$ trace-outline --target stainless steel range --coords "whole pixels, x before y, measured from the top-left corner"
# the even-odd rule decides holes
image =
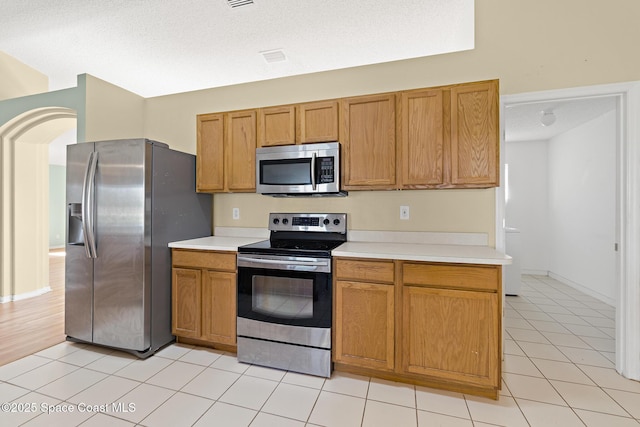
[[[238,248],[238,284],[237,353],[238,361],[327,377],[331,374],[332,275],[331,250],[346,241],[347,222],[345,213],[316,214],[300,213],[272,213],[269,217],[270,239]]]

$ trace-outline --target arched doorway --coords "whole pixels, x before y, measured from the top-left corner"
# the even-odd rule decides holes
[[[0,193],[2,202],[1,217],[2,246],[0,252],[0,296],[2,303],[2,313],[10,313],[11,317],[39,318],[28,313],[39,298],[50,290],[49,281],[49,144],[60,135],[77,126],[77,111],[61,107],[46,107],[31,110],[17,116],[0,127],[0,157],[2,166],[0,177]],[[32,345],[47,347],[53,344],[46,340],[35,340],[33,335],[23,332],[24,340],[30,341]],[[60,321],[60,334],[55,333],[55,340],[63,339],[63,322]],[[57,309],[63,319],[64,304],[56,304]],[[26,327],[25,322],[20,322],[20,328]],[[55,197],[65,196],[63,191]],[[38,350],[30,348],[28,354]]]

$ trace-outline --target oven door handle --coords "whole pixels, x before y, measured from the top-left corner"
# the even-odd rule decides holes
[[[305,261],[283,260],[277,260],[254,258],[250,258],[238,256],[238,261],[242,261],[260,264],[283,265],[309,266],[324,266],[328,265],[328,261]]]
[[[329,273],[331,268],[330,260],[318,261],[279,260],[259,258],[254,258],[238,256],[238,267],[259,268],[296,271],[319,272],[324,272]]]

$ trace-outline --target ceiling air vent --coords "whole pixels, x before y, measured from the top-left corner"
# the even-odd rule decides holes
[[[286,56],[282,50],[283,49],[277,49],[273,50],[263,51],[259,52],[267,63],[282,62],[287,60]]]
[[[232,8],[236,8],[249,5],[254,4],[254,0],[227,0],[227,4]]]

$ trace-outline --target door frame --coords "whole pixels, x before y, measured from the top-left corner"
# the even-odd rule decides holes
[[[501,153],[505,152],[505,132],[504,113],[507,106],[548,101],[558,101],[582,98],[607,97],[615,97],[617,101],[616,182],[617,180],[616,233],[618,248],[616,266],[617,295],[616,300],[616,370],[626,378],[640,380],[640,299],[640,267],[637,261],[640,256],[640,81],[525,93],[501,96],[500,103]],[[496,189],[496,249],[504,251],[505,246],[504,220],[505,216],[505,187],[504,177],[505,161],[504,156],[501,160],[501,180],[500,187]]]

